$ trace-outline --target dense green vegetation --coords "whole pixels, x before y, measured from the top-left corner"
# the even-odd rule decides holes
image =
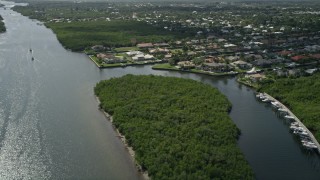
[[[71,49],[76,51],[83,50],[87,47],[99,44],[109,47],[123,47],[135,45],[136,42],[159,42],[168,41],[180,36],[180,35],[162,30],[156,28],[143,22],[133,21],[127,21],[118,20],[114,21],[100,21],[80,22],[64,23],[66,22],[56,23],[45,23],[50,28],[56,33],[59,40],[66,48]]]
[[[0,16],[0,33],[3,32],[7,31],[6,30],[5,26],[3,22],[3,18]]]
[[[312,76],[296,78],[297,79],[287,78],[278,79],[272,83],[264,84],[260,90],[260,91],[268,93],[289,107],[296,116],[307,126],[310,131],[312,131],[318,141],[320,141],[320,80],[320,73],[319,73]]]
[[[226,98],[216,89],[198,82],[191,80],[170,77],[152,76],[139,76],[127,75],[120,78],[115,78],[98,83],[95,89],[96,95],[100,98],[101,104],[101,108],[113,116],[114,124],[126,138],[129,145],[132,146],[136,153],[136,159],[143,169],[148,171],[149,175],[152,179],[253,179],[253,173],[236,144],[239,131],[228,116],[231,105]]]

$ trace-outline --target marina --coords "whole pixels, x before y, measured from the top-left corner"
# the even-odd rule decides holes
[[[319,154],[320,152],[320,147],[319,143],[314,136],[309,130],[299,119],[299,118],[292,113],[289,108],[288,108],[283,104],[279,101],[268,94],[266,93],[259,93],[255,96],[263,102],[271,102],[270,104],[280,112],[287,114],[283,117],[286,119],[293,121],[290,126],[290,130],[292,130],[294,134],[299,136],[303,147],[310,150],[316,150]]]

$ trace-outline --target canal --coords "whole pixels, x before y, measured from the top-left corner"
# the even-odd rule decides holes
[[[230,116],[242,133],[238,143],[240,148],[253,169],[257,179],[320,179],[320,163],[318,157],[303,150],[297,141],[289,131],[288,124],[273,111],[271,107],[257,101],[254,96],[254,91],[237,83],[235,78],[222,78],[184,73],[152,70],[150,66],[131,67],[99,70],[84,54],[67,51],[61,46],[53,32],[39,22],[23,16],[9,9],[0,8],[0,14],[3,18],[8,31],[0,36],[0,179],[128,179],[141,179],[140,175],[136,170],[132,161],[124,146],[113,130],[112,126],[98,109],[98,105],[93,94],[93,87],[98,81],[128,74],[150,74],[188,78],[212,85],[220,90],[232,102],[233,106]]]

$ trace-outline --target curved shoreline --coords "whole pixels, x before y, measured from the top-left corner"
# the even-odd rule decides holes
[[[264,92],[263,94],[267,96],[268,98],[269,99],[279,103],[281,106],[287,110],[290,116],[293,116],[295,121],[298,122],[299,125],[305,129],[308,133],[313,142],[315,143],[317,147],[317,150],[320,154],[320,145],[316,138],[314,136],[311,132],[300,120],[288,107],[283,104],[278,100],[273,97],[267,93]]]
[[[103,113],[107,120],[111,122],[113,128],[116,133],[118,138],[120,139],[127,150],[130,156],[132,161],[135,165],[139,173],[142,175],[143,179],[148,180],[152,179],[149,176],[147,171],[142,170],[141,165],[136,161],[135,156],[135,150],[134,152],[133,147],[129,146],[124,135],[122,135],[120,131],[114,126],[113,121],[113,117],[102,109],[102,108],[99,107],[99,110]],[[98,103],[100,106],[100,99],[96,96],[95,96]]]

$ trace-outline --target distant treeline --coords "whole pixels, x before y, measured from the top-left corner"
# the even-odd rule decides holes
[[[94,89],[101,102],[100,107],[113,116],[114,124],[119,131],[125,136],[129,145],[132,146],[136,154],[136,160],[141,165],[143,170],[147,170],[151,179],[253,179],[253,173],[241,152],[237,146],[237,138],[240,133],[239,131],[228,115],[231,108],[230,102],[216,89],[196,81],[179,78],[155,76],[154,75],[142,76],[127,75],[120,78],[115,78],[98,83]]]
[[[0,32],[5,32],[6,30],[5,25],[3,21],[3,19],[0,15]]]
[[[46,23],[46,26],[52,29],[56,34],[60,42],[67,48],[76,51],[80,51],[85,49],[94,45],[103,45],[107,47],[123,47],[135,45],[136,43],[143,42],[165,42],[179,38],[185,35],[167,31],[154,27],[143,22],[118,20],[116,21],[92,21],[88,22],[54,23]]]
[[[294,79],[290,78],[285,78],[279,79],[275,82],[263,85],[260,91],[268,93],[289,107],[298,118],[307,126],[309,130],[313,132],[317,140],[320,141],[320,73],[314,74],[316,75],[306,77],[302,77]]]

